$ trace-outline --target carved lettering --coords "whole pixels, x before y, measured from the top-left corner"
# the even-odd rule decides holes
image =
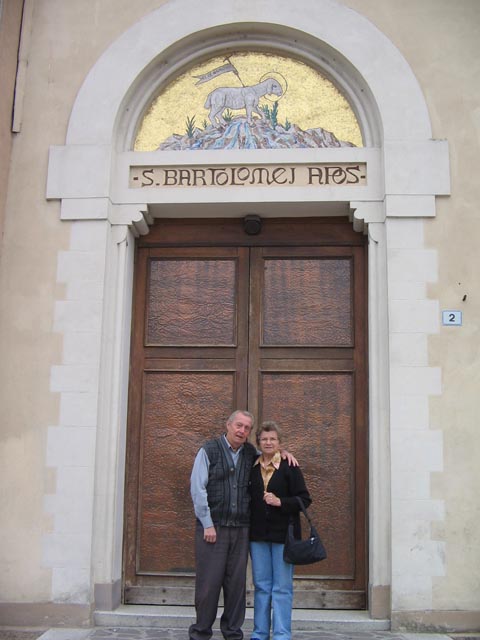
[[[231,180],[230,185],[233,186],[244,186],[245,182],[241,180],[239,170],[238,172],[237,168],[233,167],[232,169],[231,167]],[[236,181],[239,180],[238,182]]]
[[[266,184],[270,184],[269,180],[268,171],[267,167],[255,167],[251,172],[251,179],[249,184],[259,184],[263,185],[265,178]]]
[[[164,185],[167,186],[177,186],[177,170],[175,169],[165,169],[164,172]]]
[[[211,179],[210,186],[223,186],[227,184],[229,179],[228,173],[225,168],[208,168],[211,175]]]
[[[291,185],[302,187],[308,187],[331,186],[335,187],[352,186],[362,186],[366,184],[366,163],[341,163],[336,164],[324,163],[309,165],[264,165],[211,167],[213,166],[145,167],[130,167],[130,188],[164,188],[169,187],[182,188],[225,187],[229,188],[254,186],[269,187],[279,187]]]
[[[191,171],[188,169],[180,169],[179,172],[179,185],[182,186],[182,185],[191,186]]]
[[[275,183],[280,184],[285,184],[287,180],[286,177],[284,180],[280,180],[280,178],[286,171],[287,170],[283,167],[279,167],[275,169],[274,169],[272,174],[273,180]]]
[[[354,166],[346,167],[346,171],[350,178],[348,181],[349,184],[357,184],[360,182],[361,176],[361,169],[359,165]]]
[[[155,170],[151,169],[145,169],[142,173],[142,178],[144,179],[141,184],[142,187],[151,185],[155,182],[154,181],[152,176]],[[147,175],[147,174],[151,174],[151,175]]]
[[[359,184],[361,177],[361,169],[360,165],[345,166],[333,165],[327,165],[322,167],[320,166],[308,167],[308,184],[311,185],[315,184],[324,185],[342,185]]]
[[[340,167],[330,166],[325,168],[325,176],[326,184],[330,184],[333,183],[337,185],[344,184],[346,180],[346,175],[345,170]]]
[[[323,179],[323,172],[321,168],[319,167],[308,167],[308,184],[310,185],[314,184],[314,178],[318,179],[317,180],[317,184],[324,184]]]
[[[227,173],[226,169],[221,169],[217,175],[216,182],[217,186],[224,186],[228,184],[229,178],[228,171]]]
[[[239,167],[237,172],[238,178],[238,179],[244,183],[249,179],[250,175],[250,169],[247,167]]]
[[[192,186],[207,186],[207,182],[205,176],[206,172],[205,169],[201,169],[196,168],[192,169],[193,177]]]

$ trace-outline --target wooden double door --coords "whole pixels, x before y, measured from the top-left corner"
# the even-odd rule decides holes
[[[298,458],[313,500],[310,511],[328,550],[328,560],[295,570],[295,607],[360,609],[366,607],[367,385],[366,364],[366,248],[364,238],[344,219],[265,219],[259,235],[247,235],[240,220],[160,221],[138,245],[136,259],[127,452],[124,566],[124,601],[128,603],[192,605],[194,576],[194,515],[189,490],[189,478],[195,454],[204,441],[222,433],[227,418],[236,407],[250,410],[258,420],[275,419],[283,429],[285,446]]]

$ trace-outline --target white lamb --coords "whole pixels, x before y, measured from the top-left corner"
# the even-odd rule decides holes
[[[214,127],[227,124],[223,116],[225,109],[239,109],[246,108],[247,120],[251,125],[253,123],[252,112],[257,113],[265,121],[265,115],[258,107],[259,99],[265,95],[272,94],[280,97],[283,93],[282,88],[278,81],[272,78],[267,78],[266,80],[253,86],[241,87],[220,87],[212,91],[207,97],[204,107],[210,109],[209,116],[210,121]]]

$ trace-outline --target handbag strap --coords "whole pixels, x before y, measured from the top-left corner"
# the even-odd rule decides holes
[[[311,526],[312,526],[312,522],[303,503],[303,502],[299,496],[295,496],[295,497],[298,502],[301,509],[301,510]]]

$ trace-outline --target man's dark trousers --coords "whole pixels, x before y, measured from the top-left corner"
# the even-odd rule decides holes
[[[196,623],[191,625],[189,629],[190,640],[209,640],[212,635],[212,627],[216,618],[220,593],[223,586],[224,608],[220,621],[220,628],[225,640],[243,640],[243,633],[241,629],[245,619],[246,597],[246,572],[249,542],[249,527],[224,527],[216,526],[217,538],[215,543],[207,543],[204,539],[204,530],[201,524],[197,522],[195,537],[196,571],[195,605],[197,618]]]

